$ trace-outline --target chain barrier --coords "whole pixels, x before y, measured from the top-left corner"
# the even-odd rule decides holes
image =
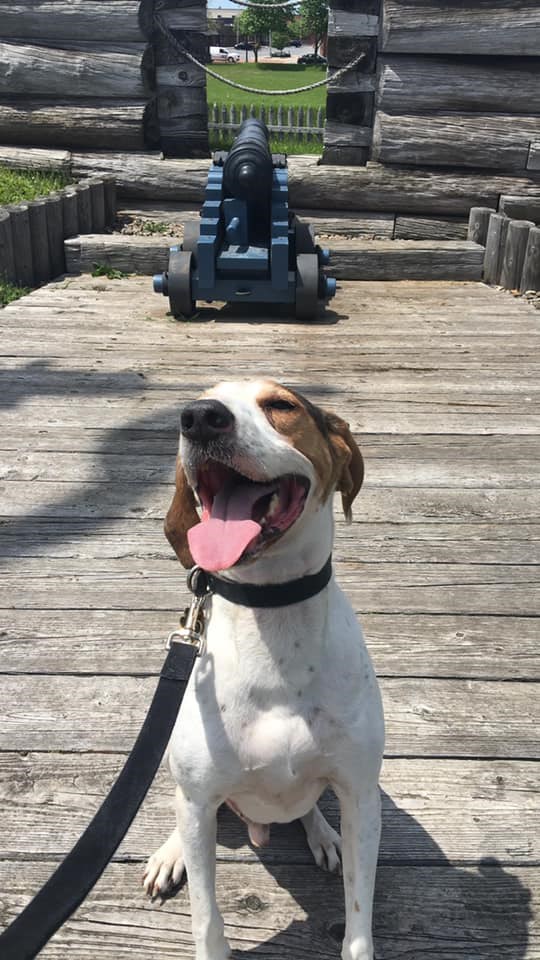
[[[154,19],[156,24],[161,32],[176,52],[185,57],[196,65],[208,75],[234,88],[250,93],[271,96],[285,96],[305,92],[336,81],[347,72],[353,69],[365,58],[366,54],[362,53],[357,57],[325,79],[303,86],[292,89],[280,90],[268,90],[255,88],[232,81],[213,70],[194,56],[181,45],[161,19],[159,15],[155,14]],[[261,4],[254,4],[255,7]],[[267,6],[276,6],[272,4]]]

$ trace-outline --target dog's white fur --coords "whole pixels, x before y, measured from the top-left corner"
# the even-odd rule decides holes
[[[380,802],[378,782],[385,733],[379,690],[359,625],[348,601],[333,578],[321,593],[302,603],[275,609],[252,609],[234,605],[218,596],[212,597],[205,655],[197,661],[170,744],[170,764],[177,786],[177,828],[148,862],[144,883],[148,892],[157,895],[179,880],[185,868],[189,879],[196,960],[224,960],[231,955],[215,895],[216,812],[227,799],[247,821],[253,841],[265,843],[267,831],[262,825],[301,818],[315,862],[332,870],[343,864],[346,916],[342,960],[374,960],[371,931],[373,891],[380,832]],[[295,394],[297,431],[282,432],[286,417],[269,418],[263,399],[280,386],[272,381],[220,384],[204,396],[218,398],[235,416],[235,468],[256,480],[294,473],[307,477],[312,485],[302,514],[288,531],[256,559],[233,566],[222,576],[244,582],[275,583],[317,572],[331,553],[333,534],[333,495],[323,494],[320,462],[298,449],[294,442],[300,428],[310,450],[335,442],[329,462],[334,468],[340,451],[345,471],[354,452],[360,456],[343,420],[327,419],[339,432],[326,438],[301,397]],[[318,809],[317,801],[327,784],[332,786],[340,802],[343,844]],[[177,497],[184,498],[195,483],[193,444],[181,438]],[[336,475],[331,484],[345,487]]]

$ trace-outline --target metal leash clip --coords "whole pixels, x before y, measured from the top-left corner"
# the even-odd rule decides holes
[[[206,650],[205,633],[206,619],[204,609],[206,603],[212,592],[209,587],[205,572],[199,567],[195,566],[188,572],[187,583],[188,587],[194,593],[190,606],[185,608],[180,617],[180,628],[170,632],[166,642],[166,650],[170,649],[172,643],[186,643],[196,647],[198,656],[202,655]]]

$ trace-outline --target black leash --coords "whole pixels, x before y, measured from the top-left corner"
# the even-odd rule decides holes
[[[285,606],[307,599],[321,591],[329,581],[332,571],[331,556],[319,573],[281,584],[259,585],[241,584],[223,580],[196,567],[188,574],[188,585],[194,596],[190,607],[185,610],[181,620],[181,628],[171,633],[167,642],[168,652],[149,710],[129,757],[104,802],[76,844],[42,888],[22,912],[0,936],[0,960],[32,960],[82,902],[98,880],[124,837],[152,783],[171,735],[197,657],[204,649],[204,603],[213,592],[235,603],[259,608]]]

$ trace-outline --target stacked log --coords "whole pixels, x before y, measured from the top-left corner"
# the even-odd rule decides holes
[[[0,141],[11,144],[89,149],[142,149],[159,145],[155,93],[155,75],[152,48],[145,33],[151,26],[151,9],[148,0],[57,0],[53,3],[37,3],[33,0],[19,0],[2,11],[2,41],[0,45]]]
[[[540,83],[540,8],[536,0],[500,0],[487,6],[483,0],[465,0],[458,4],[442,4],[437,0],[382,0],[383,12],[378,69],[377,107],[372,156],[382,163],[487,169],[511,172],[537,171],[536,149],[540,141],[540,109],[538,95]]]
[[[374,113],[374,93],[376,84],[377,38],[379,31],[380,0],[362,0],[359,6],[358,0],[335,0],[329,12],[327,51],[330,77],[347,64],[361,55],[362,59],[354,69],[347,72],[337,80],[329,83],[327,96],[326,123],[324,135],[323,163],[334,164],[366,164],[370,154]]]

